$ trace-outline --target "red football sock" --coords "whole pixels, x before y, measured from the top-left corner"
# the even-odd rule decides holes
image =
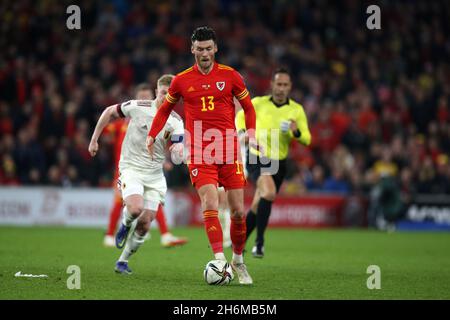
[[[156,219],[158,223],[161,235],[162,234],[164,234],[168,232],[168,228],[167,226],[165,217],[164,212],[161,205],[159,205],[158,208],[156,215]]]
[[[223,235],[222,230],[218,216],[218,210],[205,210],[203,213],[205,227],[209,242],[214,253],[223,252]]]
[[[110,213],[108,229],[106,234],[111,236],[115,233],[118,220],[119,220],[123,206],[121,198],[116,198],[112,209]]]
[[[233,252],[240,255],[242,253],[245,246],[246,238],[246,221],[244,217],[231,217],[230,234],[232,243],[233,251]]]

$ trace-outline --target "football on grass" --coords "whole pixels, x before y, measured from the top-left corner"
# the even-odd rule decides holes
[[[210,260],[206,265],[204,272],[204,278],[207,283],[211,285],[225,285],[231,282],[234,278],[231,266],[227,261],[219,260]]]

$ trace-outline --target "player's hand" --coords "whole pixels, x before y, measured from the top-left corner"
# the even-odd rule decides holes
[[[98,150],[99,146],[98,147],[98,142],[96,141],[91,140],[89,145],[88,150],[91,156],[94,157],[96,154]]]
[[[146,140],[147,149],[149,153],[152,160],[153,160],[154,156],[154,138],[150,136],[148,136]]]

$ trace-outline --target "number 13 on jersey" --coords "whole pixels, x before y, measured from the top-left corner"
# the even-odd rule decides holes
[[[203,96],[202,98],[201,96],[202,105],[202,107],[201,111],[206,111],[210,110],[210,111],[214,110],[214,96],[206,96],[208,97]]]

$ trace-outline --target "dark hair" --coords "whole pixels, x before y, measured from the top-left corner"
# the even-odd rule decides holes
[[[272,80],[274,80],[276,75],[279,74],[285,74],[289,75],[290,78],[290,73],[288,69],[283,67],[279,67],[281,68],[277,68],[273,73],[272,76]]]
[[[202,26],[204,27],[199,27],[195,29],[191,37],[191,39],[192,43],[196,41],[202,41],[213,40],[215,44],[217,39],[216,36],[215,31],[211,28],[207,26]]]

